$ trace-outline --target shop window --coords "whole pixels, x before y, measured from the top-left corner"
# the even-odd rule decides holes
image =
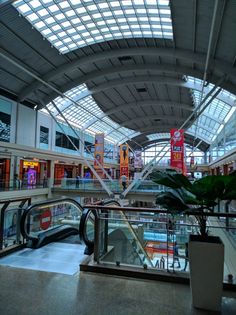
[[[10,127],[11,116],[8,114],[4,113],[0,111],[0,141],[6,142],[10,142]]]
[[[56,137],[55,144],[56,146],[76,151],[75,147],[72,144],[67,137],[67,136],[62,133],[56,131]],[[79,139],[76,138],[71,136],[68,136],[77,148],[79,149]]]
[[[113,159],[113,150],[110,148],[106,148],[105,146],[104,153],[104,158],[109,159]]]
[[[45,126],[40,126],[40,143],[44,144],[48,144],[49,142],[49,128],[43,127]]]
[[[86,141],[84,143],[84,152],[88,154],[89,154],[91,153],[89,152],[94,153],[95,149],[95,147],[93,143]]]

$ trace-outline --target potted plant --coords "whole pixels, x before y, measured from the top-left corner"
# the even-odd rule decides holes
[[[194,307],[217,311],[221,309],[221,303],[223,279],[224,253],[224,246],[219,237],[209,235],[207,224],[207,214],[214,211],[214,207],[216,206],[218,201],[236,199],[236,176],[235,172],[229,175],[207,176],[193,182],[189,181],[186,176],[180,174],[173,170],[168,170],[164,171],[156,171],[151,174],[151,178],[154,182],[167,187],[167,190],[158,194],[156,198],[156,204],[160,205],[167,209],[172,214],[191,214],[195,216],[199,226],[199,235],[190,235],[189,244],[189,253],[190,279],[192,294],[192,302]]]

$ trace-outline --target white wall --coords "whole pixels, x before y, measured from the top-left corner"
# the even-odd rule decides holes
[[[18,144],[25,145],[33,147],[35,147],[35,143],[36,123],[36,111],[33,110],[22,105],[19,105],[18,109],[17,122],[17,134],[16,143]]]

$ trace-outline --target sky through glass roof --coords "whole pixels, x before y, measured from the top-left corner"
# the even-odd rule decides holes
[[[216,97],[207,107],[200,116],[194,123],[191,127],[187,129],[187,133],[188,132],[197,137],[204,140],[208,143],[211,143],[221,131],[225,123],[227,122],[234,112],[236,108],[225,102],[221,100]],[[219,95],[225,96],[224,100],[228,100],[232,105],[232,100],[235,100],[235,95],[226,91],[226,90],[222,89]],[[193,99],[195,106],[199,106],[200,102],[201,93],[196,90],[192,90]],[[203,81],[199,79],[188,76],[188,81],[202,85]],[[215,86],[213,84],[209,84],[207,89],[211,89]],[[203,93],[203,100],[207,93]],[[210,97],[206,100],[209,101]],[[203,106],[206,104],[204,102]]]
[[[94,1],[88,0],[63,0],[59,1],[47,0],[19,0],[13,3],[13,4],[22,16],[24,16],[51,44],[63,54],[85,46],[114,39],[129,38],[136,38],[140,37],[173,39],[173,35],[171,14],[168,0],[119,0],[121,1],[107,0]]]
[[[83,84],[79,86],[70,90],[65,93],[65,99],[59,96],[53,101],[68,121],[78,128],[94,133],[98,133],[105,132],[105,138],[111,142],[116,143],[123,142],[123,138],[124,139],[128,140],[129,136],[135,132],[133,130],[123,127],[116,123],[108,117],[103,115],[103,111],[99,107],[91,95],[86,96],[81,99],[80,95],[88,91],[86,86],[87,85]],[[63,120],[55,108],[51,101],[47,106],[47,107],[58,120]],[[84,128],[88,121],[92,120],[95,118],[100,118],[97,120],[87,128]],[[43,112],[47,113],[46,109],[42,109]],[[98,117],[103,116],[103,119]]]

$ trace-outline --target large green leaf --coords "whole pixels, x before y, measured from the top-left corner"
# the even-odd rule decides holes
[[[172,213],[181,213],[189,209],[189,206],[182,201],[181,198],[172,192],[163,192],[165,193],[160,193],[156,198],[156,204],[162,206]]]
[[[191,189],[191,192],[196,195],[197,199],[201,200],[202,199],[212,201],[216,200],[217,198],[221,199],[222,194],[224,193],[225,187],[224,181],[222,180],[222,176],[218,175],[220,176],[207,176],[194,182]]]
[[[222,180],[224,183],[224,187],[225,185],[224,191],[221,196],[221,199],[224,200],[236,200],[236,172],[234,172],[229,175],[226,175],[222,176]]]
[[[182,188],[187,188],[191,187],[191,184],[187,178],[187,177],[181,174],[179,174],[172,170],[173,171],[168,171],[164,172],[158,171],[154,172],[151,174],[151,178],[154,182],[167,187],[175,189]]]

